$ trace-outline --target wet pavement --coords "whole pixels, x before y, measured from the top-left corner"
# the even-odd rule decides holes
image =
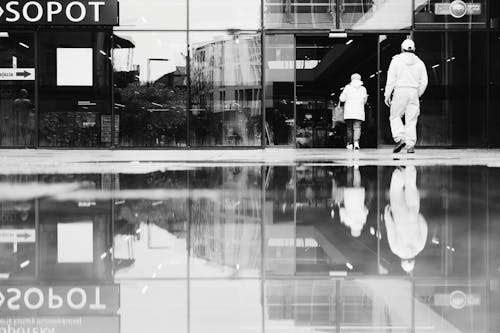
[[[53,169],[47,167],[18,173],[6,167],[0,176],[0,333],[88,332],[101,333],[172,332],[176,333],[299,332],[453,332],[487,333],[500,331],[500,169],[494,167],[419,163],[394,160],[369,164],[367,159],[337,161],[325,164],[314,160],[297,163],[202,164],[190,163],[163,166],[149,163],[123,163],[112,167],[94,168],[91,163],[77,173],[77,167],[65,164]]]

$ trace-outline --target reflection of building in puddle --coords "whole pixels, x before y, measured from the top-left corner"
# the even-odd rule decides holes
[[[385,331],[396,327],[405,331],[411,330],[411,284],[407,281],[391,280],[387,281],[367,280],[318,280],[307,278],[299,280],[266,281],[265,287],[267,323],[268,327],[287,327],[289,332],[299,332],[302,327],[309,327],[314,332],[326,330],[334,330],[337,325],[341,325],[346,329],[354,329],[363,330],[367,329]],[[395,291],[389,297],[386,291],[391,288]]]

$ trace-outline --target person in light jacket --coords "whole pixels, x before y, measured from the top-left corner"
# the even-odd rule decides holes
[[[407,39],[401,44],[402,53],[393,57],[388,71],[388,75],[385,90],[385,103],[390,109],[390,124],[393,138],[396,144],[394,148],[394,153],[399,153],[406,145],[409,153],[414,153],[414,149],[417,139],[417,123],[420,112],[420,102],[419,98],[424,94],[428,84],[428,78],[426,66],[420,58],[414,54],[416,49],[415,44],[411,39]],[[402,121],[403,116],[405,117],[405,125]]]
[[[346,86],[344,88],[340,96],[340,102],[345,102],[344,109],[344,118],[347,128],[347,149],[351,150],[354,149],[359,150],[360,148],[359,142],[361,135],[361,126],[363,121],[365,121],[365,106],[368,97],[366,88],[364,87],[360,75],[356,73],[351,76],[351,82]]]
[[[420,195],[416,184],[417,178],[417,169],[413,166],[408,166],[405,168],[398,168],[393,171],[390,187],[390,205],[385,206],[384,219],[387,232],[388,241],[391,251],[401,259],[401,265],[404,271],[411,274],[415,265],[415,258],[424,248],[426,244],[428,235],[428,226],[426,221],[420,212]]]

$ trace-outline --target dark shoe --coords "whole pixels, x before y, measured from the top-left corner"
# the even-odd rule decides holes
[[[397,143],[393,150],[393,153],[399,153],[405,146],[406,145],[404,141],[401,141]]]
[[[412,148],[408,148],[407,153],[410,154],[414,154],[415,152],[415,151],[414,147],[410,147]]]

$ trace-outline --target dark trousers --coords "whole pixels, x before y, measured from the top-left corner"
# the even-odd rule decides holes
[[[346,119],[345,122],[346,122],[347,130],[347,144],[351,144],[355,142],[359,142],[361,135],[361,126],[362,122],[361,120],[351,119]]]

